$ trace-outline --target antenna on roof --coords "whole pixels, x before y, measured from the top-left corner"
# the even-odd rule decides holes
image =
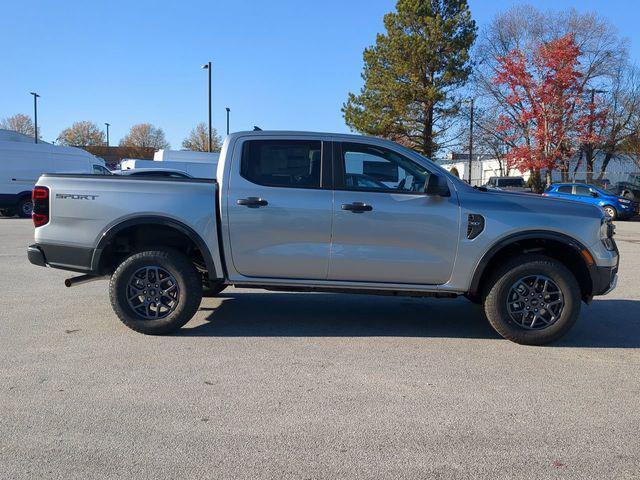
[[[253,129],[253,131],[262,131],[262,129],[260,127],[256,126],[254,126]]]

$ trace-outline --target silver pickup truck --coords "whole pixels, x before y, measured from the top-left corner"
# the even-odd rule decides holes
[[[225,139],[214,180],[88,175],[42,175],[33,191],[35,243],[27,249],[31,263],[85,274],[67,280],[67,286],[110,276],[109,294],[114,311],[128,327],[146,334],[166,334],[182,327],[197,312],[203,295],[214,296],[228,286],[278,290],[446,297],[464,296],[483,305],[490,324],[505,338],[524,344],[543,344],[560,338],[577,320],[581,304],[615,287],[619,259],[612,226],[598,207],[556,199],[470,187],[416,152],[382,139],[338,134],[263,131],[234,133]]]

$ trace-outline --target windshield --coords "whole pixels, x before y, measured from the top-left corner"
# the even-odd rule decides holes
[[[603,195],[616,196],[617,196],[617,193],[611,190],[600,187],[594,187],[592,186],[593,189],[599,193]]]
[[[523,187],[524,185],[524,180],[521,178],[501,178],[503,179],[498,179],[498,186],[501,187]]]

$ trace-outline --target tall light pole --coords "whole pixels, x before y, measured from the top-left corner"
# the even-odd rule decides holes
[[[109,141],[109,130],[110,124],[106,122],[105,121],[106,131],[106,146],[108,147],[110,142]]]
[[[230,108],[228,107],[226,107],[226,134],[229,135],[229,122]]]
[[[37,110],[37,99],[41,96],[35,92],[30,92],[31,95],[33,95],[34,101],[34,123],[35,131],[34,136],[36,145],[38,142],[38,131]]]
[[[208,151],[211,152],[212,150],[212,97],[211,84],[212,66],[212,62],[208,62],[208,63],[202,66],[202,68],[208,70]]]

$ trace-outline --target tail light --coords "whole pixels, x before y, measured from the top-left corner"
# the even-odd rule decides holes
[[[36,186],[32,192],[32,196],[33,208],[32,219],[35,227],[43,226],[49,222],[49,188],[42,186]]]

